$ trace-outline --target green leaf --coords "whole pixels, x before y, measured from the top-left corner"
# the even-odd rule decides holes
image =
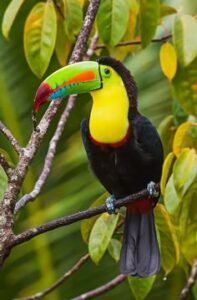
[[[64,11],[65,23],[64,21],[66,33],[70,40],[73,40],[78,33],[81,27],[83,19],[83,15],[82,8],[79,1],[77,0],[64,0]]]
[[[182,123],[187,121],[188,117],[188,113],[187,115],[186,113],[183,109],[178,101],[174,100],[173,102],[172,109],[174,117],[174,122],[176,127],[177,127],[182,124]]]
[[[160,11],[161,17],[163,17],[174,14],[178,11],[173,7],[167,5],[161,4],[160,7]]]
[[[161,194],[164,195],[166,184],[170,174],[172,168],[172,164],[174,160],[175,156],[173,152],[170,152],[166,158],[163,164],[162,173],[162,177],[160,183],[161,190]]]
[[[191,264],[193,263],[194,259],[196,259],[196,255],[197,237],[197,222],[190,224],[186,228],[184,236],[182,236],[181,241],[181,249],[183,254],[188,262]]]
[[[178,209],[180,204],[181,204],[181,199],[179,195],[178,195],[174,185],[173,176],[172,174],[168,181],[165,189],[164,200],[165,206],[169,214],[173,215],[177,213],[178,212],[177,209]]]
[[[161,259],[162,266],[166,273],[166,274],[170,273],[177,263],[178,263],[180,254],[178,241],[176,236],[175,229],[172,223],[169,215],[167,211],[163,205],[161,204],[157,204],[157,205],[154,211],[155,211],[155,217],[156,227],[159,234],[160,245]]]
[[[110,0],[102,0],[99,9],[97,16],[97,23],[99,34],[104,43],[108,45],[113,47],[114,46],[122,39],[126,31],[129,18],[129,8],[130,4],[129,1],[125,0],[126,1],[118,0],[114,1]]]
[[[105,253],[117,224],[119,216],[118,214],[116,215],[110,215],[107,213],[103,213],[96,221],[92,229],[89,239],[89,244],[88,244],[90,256],[93,261],[97,264],[101,259]]]
[[[127,29],[121,41],[135,40],[136,25],[137,21],[138,13],[138,8],[136,0],[134,1],[132,1],[132,5],[129,11],[129,17],[128,22]],[[123,61],[127,55],[135,49],[135,46],[131,45],[132,46],[120,47],[114,47],[109,49],[110,53],[111,56],[121,61]]]
[[[196,199],[197,195],[197,176],[196,178],[190,187],[187,192],[183,197],[182,202],[181,212],[179,218],[179,230],[180,236],[184,239],[187,234],[187,230],[190,225],[193,224],[197,224],[197,213],[196,215],[197,207],[197,203]]]
[[[196,152],[194,149],[190,149],[186,148],[182,152],[176,161],[173,168],[173,178],[175,187],[178,193],[180,192],[182,196],[183,195],[184,195],[197,176],[197,157]]]
[[[197,20],[193,17],[189,15],[180,15],[175,18],[173,30],[173,38],[178,58],[182,66],[188,66],[197,56],[197,41],[196,37],[197,27]]]
[[[172,151],[172,145],[175,132],[174,118],[173,115],[168,115],[170,116],[165,117],[160,124],[158,128],[158,131],[162,141],[164,152],[164,156],[165,158],[167,154]]]
[[[197,116],[197,59],[195,59],[189,66],[184,68],[180,66],[178,68],[175,76],[172,82],[173,84],[173,88],[176,99],[181,105],[187,114],[191,114],[192,115]]]
[[[156,278],[155,274],[154,276],[149,277],[145,278],[141,278],[131,277],[129,275],[128,280],[129,286],[132,292],[135,297],[136,300],[141,300],[145,299],[148,294],[151,290]]]
[[[145,47],[150,43],[154,35],[158,24],[159,24],[160,16],[160,1],[158,0],[140,0],[140,28],[141,32],[142,46]]]
[[[65,32],[65,28],[64,23],[62,20],[58,20],[57,25],[57,35],[55,49],[56,56],[58,60],[59,63],[62,67],[66,65],[67,60],[72,46],[72,43],[68,38]]]
[[[85,220],[81,221],[81,234],[83,239],[85,243],[88,243],[89,238],[92,228],[96,221],[99,217],[99,215],[88,219],[83,219]],[[107,198],[109,194],[107,192],[103,194],[93,202],[89,208],[94,208],[103,204]]]
[[[121,246],[121,242],[119,240],[115,239],[111,239],[109,244],[108,247],[108,251],[112,258],[117,262],[118,262],[120,258]]]
[[[5,172],[1,166],[0,167],[0,201],[1,201],[3,197],[7,187],[8,181],[7,176]]]
[[[38,77],[42,77],[46,70],[48,66],[55,47],[56,33],[57,29],[56,14],[52,1],[49,0],[45,3],[41,2],[36,4],[33,8],[28,16],[25,24],[24,35],[24,39],[25,55],[28,63],[31,69]]]
[[[13,24],[16,17],[16,16],[25,0],[12,0],[7,7],[7,8],[4,14],[2,24],[2,32],[4,36],[4,37],[8,39],[10,30]]]

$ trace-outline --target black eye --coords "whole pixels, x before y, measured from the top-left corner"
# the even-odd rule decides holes
[[[104,74],[106,77],[110,77],[111,73],[110,69],[109,68],[105,68],[104,70]]]

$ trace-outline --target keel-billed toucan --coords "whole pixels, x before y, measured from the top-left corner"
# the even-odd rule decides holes
[[[93,99],[93,103],[89,118],[83,121],[81,126],[81,130],[83,141],[91,167],[93,171],[102,184],[112,196],[110,200],[133,194],[147,187],[148,186],[150,191],[154,191],[154,185],[148,183],[160,181],[163,157],[162,145],[159,137],[155,129],[149,120],[140,114],[137,109],[137,90],[135,82],[129,71],[124,67],[122,63],[110,57],[102,57],[97,62],[89,61],[76,63],[62,68],[54,73],[44,80],[38,89],[35,98],[34,108],[37,112],[39,108],[45,102],[72,94],[78,94],[90,92]],[[158,195],[151,195],[128,205],[126,214],[123,243],[120,262],[120,269],[121,273],[134,276],[144,277],[149,276],[157,272],[160,268],[160,257],[154,224],[153,209],[158,199]],[[111,203],[108,198],[107,206],[110,210]]]

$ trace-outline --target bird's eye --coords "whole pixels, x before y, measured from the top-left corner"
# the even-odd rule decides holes
[[[105,68],[103,72],[104,72],[104,76],[106,77],[110,77],[111,76],[111,72],[109,68]]]

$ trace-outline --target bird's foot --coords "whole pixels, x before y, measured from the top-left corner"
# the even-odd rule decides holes
[[[147,190],[149,194],[149,195],[151,198],[155,198],[159,196],[160,193],[159,192],[156,188],[156,183],[152,181],[150,182],[149,182],[147,186]]]
[[[111,196],[107,198],[105,202],[107,211],[109,214],[116,214],[116,210],[114,204],[115,200],[116,200],[114,195],[111,195]]]

